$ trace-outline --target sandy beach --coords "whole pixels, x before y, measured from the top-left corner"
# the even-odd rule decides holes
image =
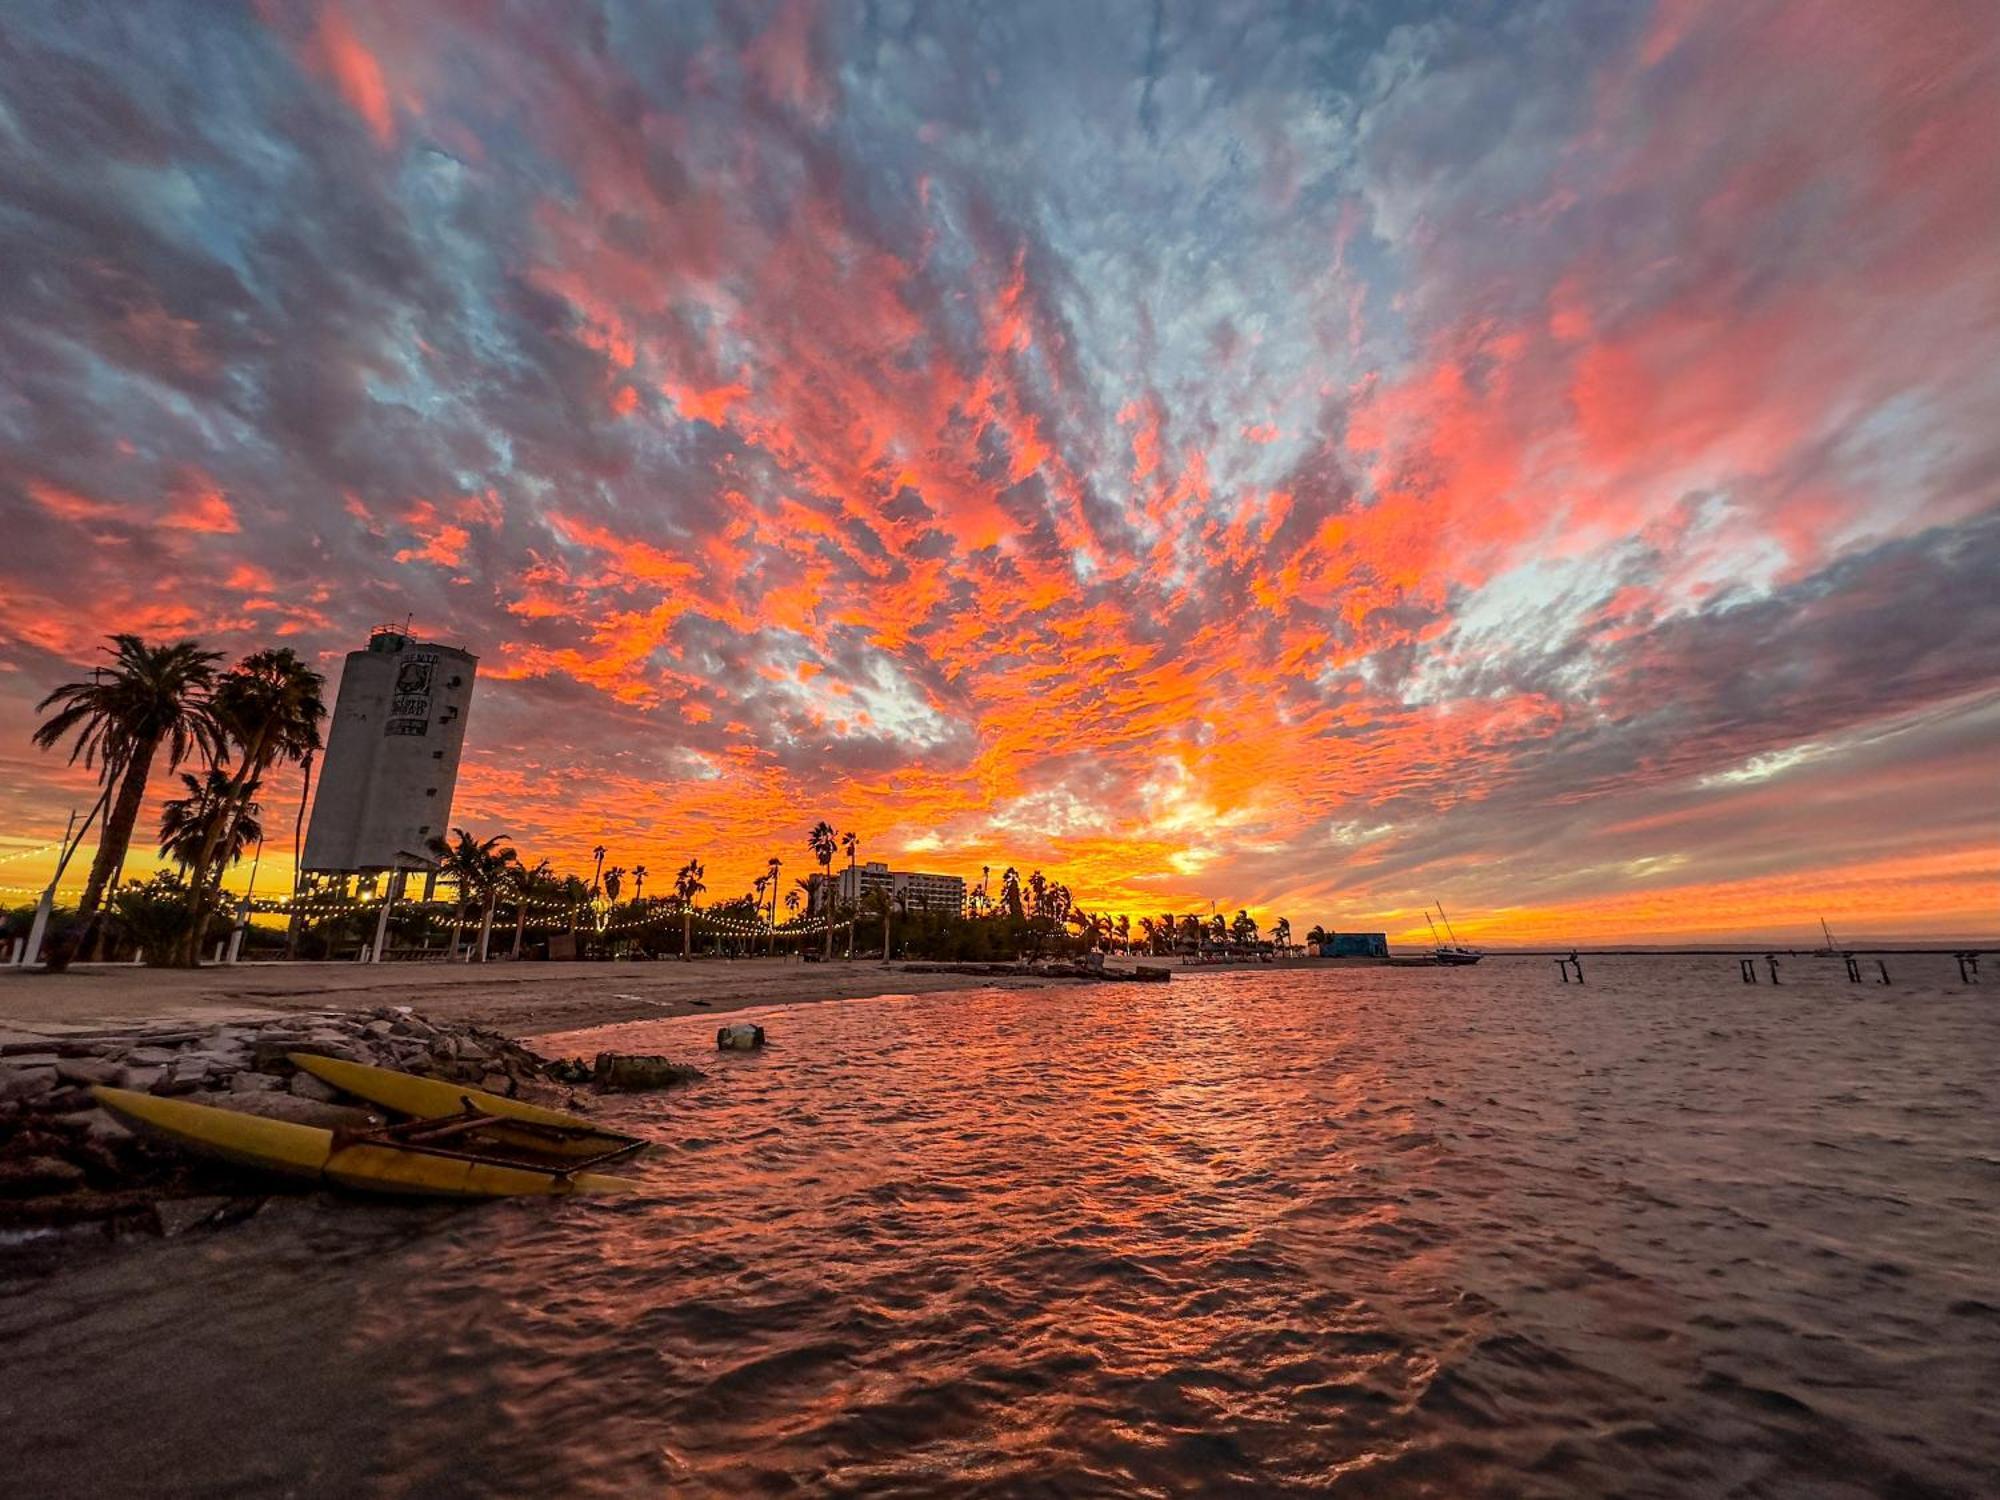
[[[122,965],[80,965],[60,976],[0,970],[0,1029],[38,1033],[216,1023],[331,1008],[365,1010],[384,1005],[410,1005],[437,1019],[474,1024],[514,1038],[626,1021],[828,1000],[975,988],[1030,987],[1053,982],[1029,976],[916,972],[872,959],[808,964],[791,958],[628,963],[496,963],[485,965],[363,965],[352,963],[265,963],[174,971]]]

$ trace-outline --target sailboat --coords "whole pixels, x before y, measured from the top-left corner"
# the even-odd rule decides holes
[[[1444,921],[1448,942],[1438,941],[1436,925],[1431,923],[1428,910],[1426,916],[1435,944],[1434,959],[1437,964],[1451,966],[1468,966],[1478,963],[1485,955],[1483,950],[1459,943],[1441,903],[1436,903],[1437,915]]]

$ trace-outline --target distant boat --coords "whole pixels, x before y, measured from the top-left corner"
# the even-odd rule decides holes
[[[1435,924],[1430,922],[1429,911],[1425,912],[1427,922],[1431,927],[1434,944],[1434,960],[1438,965],[1453,966],[1468,966],[1476,964],[1485,956],[1484,950],[1459,943],[1441,903],[1437,903],[1438,916],[1444,921],[1448,941],[1439,941]]]
[[[1825,946],[1816,952],[1816,956],[1843,956],[1844,952],[1840,947],[1823,917],[1820,921],[1825,940]]]

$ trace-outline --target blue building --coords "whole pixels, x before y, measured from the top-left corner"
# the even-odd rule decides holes
[[[1385,933],[1337,933],[1332,935],[1331,951],[1325,956],[1340,957],[1389,957],[1389,952]]]

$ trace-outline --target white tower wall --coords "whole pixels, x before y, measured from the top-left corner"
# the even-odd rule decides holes
[[[346,657],[301,861],[305,870],[324,873],[358,873],[423,867],[429,838],[448,836],[453,798],[478,659],[458,648],[414,641],[387,628],[372,635],[369,646]]]

